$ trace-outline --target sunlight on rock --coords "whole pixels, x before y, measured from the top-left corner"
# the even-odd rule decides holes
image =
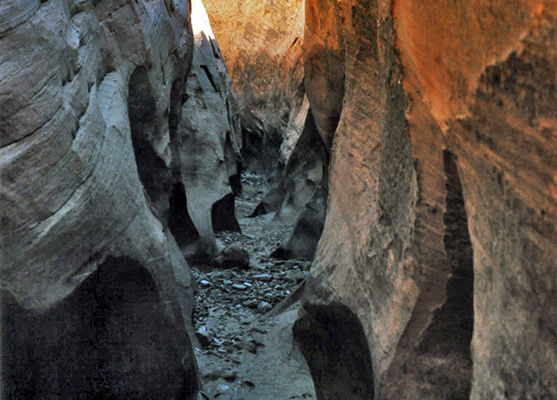
[[[215,37],[204,5],[201,0],[192,0],[191,5],[191,21],[192,25],[193,33],[196,36],[204,33],[206,37],[211,39],[215,39]]]

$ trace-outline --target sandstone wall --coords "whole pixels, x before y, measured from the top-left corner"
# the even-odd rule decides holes
[[[306,42],[304,49],[307,94],[321,134],[326,143],[332,143],[327,218],[307,288],[304,308],[294,330],[311,366],[319,398],[379,398],[390,399],[413,398],[451,399],[462,398],[551,398],[556,396],[557,320],[550,304],[556,302],[557,183],[555,179],[557,153],[555,108],[556,23],[555,4],[549,1],[524,1],[513,4],[480,1],[464,4],[445,1],[433,5],[416,2],[306,1]]]
[[[324,181],[327,167],[329,145],[324,148],[316,131],[314,119],[309,110],[309,101],[305,94],[304,73],[317,77],[324,74],[337,73],[336,69],[311,70],[311,63],[303,63],[302,51],[313,41],[330,40],[319,32],[313,37],[310,30],[304,27],[304,1],[299,0],[277,1],[238,1],[224,2],[208,0],[206,4],[215,34],[222,46],[224,58],[230,71],[232,86],[237,96],[241,115],[244,146],[243,152],[245,167],[272,175],[272,186],[252,215],[276,212],[276,217],[296,226],[273,255],[283,258],[297,257],[312,258],[323,226],[325,211],[326,185]],[[338,101],[338,97],[322,92],[322,96]],[[318,106],[316,118],[320,118],[323,112]]]
[[[203,4],[200,0],[192,0],[192,27],[194,35],[194,52],[191,69],[185,83],[176,131],[176,140],[178,149],[181,181],[185,191],[188,214],[196,230],[195,235],[189,235],[181,229],[186,223],[176,218],[173,222],[174,230],[188,256],[193,250],[193,256],[215,256],[217,249],[214,230],[240,230],[234,211],[234,195],[241,193],[240,176],[240,153],[242,146],[242,137],[237,102],[231,90],[229,76]],[[194,249],[188,249],[188,244],[194,242]]]
[[[245,150],[246,162],[259,160],[259,168],[271,170],[277,161],[285,162],[303,128],[308,104],[304,99],[305,92],[303,83],[302,48],[304,21],[303,0],[272,1],[230,1],[206,0],[205,4],[217,39],[221,46],[231,77],[233,90],[237,95],[245,138]]]
[[[129,1],[7,0],[0,7],[0,265],[2,304],[2,398],[41,398],[91,396],[127,398],[196,398],[197,375],[187,331],[191,331],[192,287],[189,268],[176,241],[201,234],[187,210],[187,201],[214,191],[206,203],[206,208],[232,192],[229,178],[236,173],[237,123],[227,115],[218,130],[211,131],[218,173],[206,164],[198,165],[196,173],[219,177],[222,188],[213,187],[200,194],[194,186],[186,199],[187,186],[191,184],[191,138],[185,127],[203,105],[189,106],[188,99],[205,64],[219,81],[207,96],[214,98],[220,92],[219,115],[229,95],[224,68],[211,63],[220,58],[217,48],[207,54],[208,42],[195,55],[206,59],[191,66],[195,45],[190,22],[190,2],[178,0]],[[233,208],[225,214],[233,220]],[[196,89],[207,90],[207,84]]]

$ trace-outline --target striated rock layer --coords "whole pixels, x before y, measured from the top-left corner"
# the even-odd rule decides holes
[[[205,4],[217,39],[222,47],[224,58],[229,69],[233,88],[238,98],[244,135],[246,162],[271,171],[279,161],[285,162],[302,131],[309,103],[303,99],[305,92],[303,83],[302,46],[304,23],[303,0],[232,1],[206,0]]]
[[[190,22],[190,1],[173,0],[130,1],[7,0],[0,7],[0,265],[2,308],[2,398],[196,398],[197,375],[187,331],[191,331],[192,287],[189,268],[178,246],[191,239],[213,244],[212,214],[234,226],[235,220],[230,204],[239,148],[238,130],[225,69],[214,41],[199,37],[195,47]],[[207,128],[209,120],[219,122],[211,130]],[[213,180],[204,186],[198,181]]]
[[[307,93],[321,138],[332,148],[329,175],[329,196],[325,226],[307,286],[304,306],[294,330],[312,371],[319,398],[369,399],[556,398],[557,320],[552,305],[557,302],[557,134],[555,83],[557,59],[557,26],[554,2],[548,1],[523,1],[513,4],[476,1],[467,5],[446,1],[426,5],[417,1],[376,3],[353,0],[344,2],[308,0],[306,4],[306,28],[304,52]]]

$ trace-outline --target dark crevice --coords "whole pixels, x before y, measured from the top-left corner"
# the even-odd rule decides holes
[[[432,325],[421,347],[422,351],[434,347],[444,355],[455,350],[471,361],[470,348],[473,326],[473,282],[474,276],[472,247],[468,231],[467,217],[464,202],[461,184],[454,156],[446,149],[443,154],[446,179],[446,211],[444,215],[445,231],[444,242],[446,251],[451,267],[451,275],[447,284],[445,304],[436,314]]]
[[[214,232],[225,231],[242,232],[235,216],[235,196],[232,194],[228,194],[220,200],[214,203],[211,210],[212,223]]]
[[[241,155],[243,163],[248,171],[256,172],[267,176],[272,177],[279,171],[285,166],[281,161],[281,157],[280,148],[284,137],[275,129],[270,129],[267,131],[249,128],[242,124],[242,146]]]
[[[446,302],[435,314],[432,322],[418,350],[422,354],[445,356],[457,353],[470,373],[472,364],[470,345],[472,337],[474,321],[473,298],[474,275],[473,266],[473,256],[461,183],[454,155],[446,149],[443,153],[444,170],[446,177],[446,211],[444,215],[445,232],[444,243],[451,270],[451,274],[446,287]],[[469,381],[468,386],[460,389],[459,398],[467,398],[470,388]]]
[[[210,42],[213,52],[213,54],[216,59],[221,59],[220,52],[217,47],[214,40],[211,39],[209,42]]]
[[[169,131],[171,143],[176,143],[178,136],[178,128],[180,121],[180,114],[182,103],[182,94],[184,83],[184,79],[177,79],[173,82],[172,86],[170,98],[169,123]]]
[[[210,82],[212,87],[213,87],[214,91],[218,93],[219,91],[219,90],[208,67],[205,65],[200,65],[201,68],[205,73]]]
[[[229,176],[229,184],[235,196],[242,196],[242,188],[241,177],[242,165],[241,161],[236,161],[236,173]]]
[[[294,335],[310,368],[318,399],[335,399],[370,400],[374,398],[373,372],[371,358],[364,330],[357,316],[347,306],[337,303],[333,303],[326,305],[304,304],[304,311],[294,325]]]
[[[225,159],[225,163],[229,177],[229,184],[235,196],[241,196],[242,192],[241,175],[242,168],[242,164],[239,156],[234,149],[230,136],[230,132],[227,132],[224,153]]]
[[[136,68],[129,81],[128,104],[128,111],[131,131],[131,135],[139,176],[149,198],[159,213],[158,217],[162,221],[166,220],[163,215],[164,207],[157,206],[159,201],[166,199],[171,180],[171,171],[152,146],[156,133],[155,129],[156,119],[156,105],[152,88],[149,82],[147,70],[144,66]]]
[[[255,132],[242,126],[242,159],[246,160],[247,164],[251,164],[255,163],[258,158],[263,147],[263,134],[259,132]]]
[[[168,226],[176,241],[179,246],[183,247],[193,243],[199,239],[199,234],[188,212],[187,205],[187,199],[185,189],[183,183],[178,183],[174,185],[169,201],[170,208],[169,211]]]

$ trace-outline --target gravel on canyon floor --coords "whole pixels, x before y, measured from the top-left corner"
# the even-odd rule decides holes
[[[274,213],[248,218],[265,193],[267,183],[264,178],[254,174],[245,173],[242,177],[243,196],[236,198],[236,213],[243,233],[221,232],[216,235],[220,249],[235,244],[248,251],[250,258],[250,268],[216,269],[201,265],[192,268],[197,285],[196,305],[194,319],[197,341],[194,346],[202,385],[199,399],[240,400],[266,400],[315,399],[315,393],[309,370],[292,337],[292,326],[297,316],[300,296],[311,262],[307,260],[275,260],[268,255],[285,239],[291,228],[274,218]]]

